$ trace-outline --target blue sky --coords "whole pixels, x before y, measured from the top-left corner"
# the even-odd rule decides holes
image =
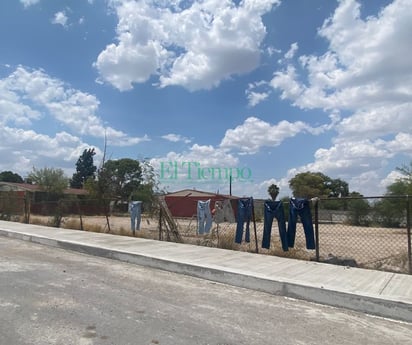
[[[299,172],[318,172],[348,181],[350,190],[369,196],[385,193],[385,187],[399,176],[395,168],[412,160],[412,18],[412,0],[337,1],[327,0],[243,0],[168,1],[164,0],[2,0],[0,4],[0,34],[1,42],[0,67],[0,171],[9,170],[25,176],[34,168],[51,167],[63,169],[69,177],[73,174],[77,160],[85,148],[96,147],[95,165],[101,161],[105,135],[107,139],[107,157],[111,159],[128,158],[139,159],[148,158],[162,177],[162,187],[169,191],[188,188],[229,193],[229,182],[223,177],[213,176],[210,168],[243,172],[245,179],[233,181],[232,194],[265,197],[268,184],[275,183],[281,187],[281,196],[290,195],[288,181]],[[170,161],[178,166],[177,176],[165,169]],[[187,167],[183,162],[191,162],[192,172],[189,180]]]

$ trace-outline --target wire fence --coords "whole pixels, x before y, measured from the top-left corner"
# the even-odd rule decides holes
[[[132,232],[130,217],[127,211],[127,204],[116,204],[101,200],[71,198],[55,202],[41,201],[36,202],[24,196],[17,196],[12,193],[0,193],[0,219],[82,230],[181,242],[191,244],[306,260],[349,266],[412,274],[411,233],[411,204],[409,196],[357,198],[341,198],[315,199],[310,202],[311,220],[314,229],[315,249],[308,249],[303,223],[298,216],[294,246],[285,251],[282,248],[278,222],[274,219],[271,227],[270,248],[262,248],[262,241],[264,226],[263,200],[254,200],[254,216],[249,225],[250,241],[246,243],[244,230],[241,243],[235,243],[237,223],[213,223],[209,233],[202,235],[198,233],[198,220],[195,214],[188,218],[175,218],[169,213],[159,212],[158,205],[142,215],[140,230]],[[286,226],[289,220],[289,202],[283,202]],[[168,222],[163,221],[169,216]]]

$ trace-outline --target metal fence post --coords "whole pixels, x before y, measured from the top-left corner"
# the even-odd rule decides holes
[[[407,230],[408,250],[408,262],[409,274],[412,274],[412,259],[411,240],[411,219],[410,208],[410,202],[409,195],[407,195],[406,198],[406,212]]]
[[[316,261],[318,262],[320,261],[319,240],[319,218],[318,207],[319,201],[318,198],[315,202],[314,206],[315,210],[315,239],[316,257]]]
[[[163,223],[162,216],[162,209],[160,206],[159,211],[159,239],[161,242],[162,238],[162,221]]]

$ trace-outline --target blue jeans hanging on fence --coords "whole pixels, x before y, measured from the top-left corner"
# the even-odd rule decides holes
[[[295,240],[297,218],[299,214],[304,230],[306,241],[306,249],[315,249],[314,231],[313,226],[311,213],[309,200],[301,198],[291,198],[289,204],[289,217],[287,230],[288,246],[293,249]]]
[[[281,201],[277,201],[267,200],[264,204],[264,226],[262,242],[262,248],[270,248],[271,233],[273,221],[274,218],[276,218],[278,223],[279,233],[283,251],[288,251],[288,243],[285,218],[283,204]]]
[[[140,230],[141,216],[141,209],[142,201],[133,201],[129,203],[129,210],[131,221],[131,229],[134,233],[135,229]]]
[[[244,227],[244,223],[246,223],[245,242],[250,242],[250,221],[252,220],[253,208],[253,198],[252,197],[248,198],[244,198],[238,199],[237,223],[236,233],[235,238],[235,242],[240,244],[242,242]]]
[[[199,200],[198,199],[197,206],[198,230],[198,234],[203,235],[201,234],[209,233],[211,229],[212,225],[212,217],[210,207],[210,200],[203,201]]]

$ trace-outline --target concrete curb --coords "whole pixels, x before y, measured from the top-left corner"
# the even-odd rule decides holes
[[[23,233],[10,230],[0,229],[0,235],[3,236],[58,248],[130,263],[192,276],[217,282],[264,292],[276,295],[284,296],[336,307],[343,308],[374,315],[408,322],[412,322],[412,304],[397,300],[364,294],[357,294],[327,289],[320,287],[279,279],[273,279],[245,274],[233,269],[219,268],[173,260],[160,258],[153,255],[138,254],[120,250],[114,250],[66,240],[51,239],[43,236]]]

